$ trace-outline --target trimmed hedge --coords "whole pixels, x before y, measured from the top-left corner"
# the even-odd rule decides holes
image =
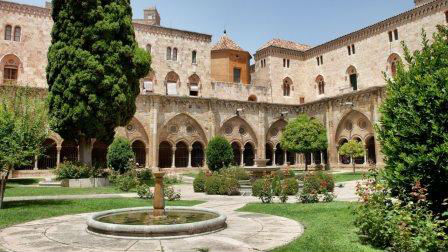
[[[107,163],[109,167],[116,171],[120,172],[122,174],[126,172],[130,169],[131,165],[130,161],[136,159],[130,143],[128,140],[120,137],[114,139],[113,143],[108,147],[107,158]]]
[[[223,168],[229,166],[233,160],[233,151],[231,146],[229,142],[224,138],[220,136],[215,136],[217,137],[212,138],[209,143],[206,150],[207,163],[208,167],[211,171],[218,171]]]

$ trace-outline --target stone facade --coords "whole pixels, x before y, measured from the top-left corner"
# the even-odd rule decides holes
[[[397,63],[404,55],[399,43],[403,41],[413,50],[420,48],[420,31],[424,28],[429,35],[434,32],[437,24],[445,24],[447,19],[448,0],[416,1],[417,7],[409,11],[324,44],[313,47],[276,39],[268,42],[255,53],[255,65],[251,67],[250,84],[228,82],[213,78],[213,73],[223,71],[218,64],[212,64],[213,47],[210,35],[168,28],[160,26],[160,16],[154,8],[146,11],[147,16],[156,17],[156,21],[146,20],[136,20],[134,24],[139,45],[151,52],[153,72],[141,81],[142,92],[137,101],[137,113],[128,126],[117,129],[117,134],[131,140],[139,165],[154,168],[173,169],[205,166],[204,150],[209,140],[216,135],[222,135],[233,144],[236,164],[251,166],[254,158],[269,158],[271,165],[285,165],[287,160],[295,167],[303,167],[306,162],[310,164],[328,164],[332,169],[349,168],[352,161],[367,167],[370,162],[382,166],[383,160],[373,125],[379,120],[378,108],[385,96],[383,71],[392,76]],[[47,88],[45,70],[52,23],[50,9],[0,1],[0,85],[27,85],[45,93]],[[279,144],[280,133],[289,119],[296,117],[299,113],[305,113],[319,120],[326,126],[329,143],[328,151],[306,155],[284,152]],[[25,167],[33,174],[40,170],[54,167],[64,160],[77,160],[77,144],[65,141],[55,134],[44,144],[48,147],[47,157],[37,160],[34,167]],[[365,143],[367,152],[363,159],[352,160],[338,156],[338,146],[351,139],[358,139]],[[93,152],[95,161],[104,162],[106,146],[96,141]],[[16,34],[16,27],[20,27],[20,34]],[[245,60],[245,67],[249,68],[249,62]]]

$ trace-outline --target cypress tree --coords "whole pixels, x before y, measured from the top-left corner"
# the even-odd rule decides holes
[[[106,143],[112,142],[114,135],[114,129],[119,126],[125,126],[134,116],[136,109],[136,98],[139,93],[139,79],[145,76],[150,70],[150,56],[142,49],[138,47],[135,37],[132,19],[132,11],[129,0],[53,0],[52,16],[54,23],[52,31],[52,40],[48,55],[47,78],[49,89],[49,108],[50,126],[52,130],[60,134],[64,139],[75,140],[79,143],[81,161],[86,164],[91,164],[92,138],[99,139]]]

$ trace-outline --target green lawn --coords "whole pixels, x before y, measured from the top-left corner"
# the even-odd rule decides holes
[[[346,182],[351,181],[359,180],[363,179],[363,178],[366,173],[364,172],[356,172],[354,175],[353,172],[348,172],[346,173],[334,173],[333,176],[336,183]]]
[[[238,211],[262,213],[281,216],[296,220],[305,226],[305,231],[303,235],[288,245],[275,249],[274,252],[291,252],[295,251],[318,252],[378,252],[380,251],[360,243],[356,233],[356,228],[353,223],[353,210],[357,203],[334,202],[332,203],[306,204],[249,204]]]
[[[57,200],[39,201],[5,202],[5,208],[0,210],[0,229],[13,225],[30,221],[66,215],[92,212],[103,211],[112,209],[138,207],[143,206],[152,206],[152,201],[148,200],[134,199],[123,199],[93,199],[71,200]],[[172,202],[166,201],[167,205],[186,206],[191,206],[202,203],[201,201],[178,201]]]

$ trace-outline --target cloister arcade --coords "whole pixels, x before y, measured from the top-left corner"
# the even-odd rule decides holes
[[[281,134],[287,124],[286,120],[282,118],[274,121],[266,131],[265,143],[261,145],[265,149],[259,149],[259,139],[253,126],[241,116],[233,116],[224,121],[218,129],[218,134],[227,139],[231,144],[234,155],[233,164],[246,167],[255,166],[255,158],[267,158],[269,166],[284,166],[288,164],[294,167],[303,167],[305,163],[311,166],[328,164],[328,151],[304,154],[294,153],[284,150],[280,143]],[[182,113],[169,118],[166,123],[162,125],[158,135],[157,158],[157,166],[162,169],[206,167],[205,149],[209,140],[202,125],[191,115]],[[366,150],[365,157],[353,159],[338,154],[338,166],[349,166],[354,162],[359,165],[366,165],[376,163],[377,156],[376,143],[372,124],[365,114],[358,111],[353,110],[341,118],[336,131],[336,146],[328,146],[337,149],[349,140],[354,139],[364,143]],[[78,146],[75,141],[64,140],[57,136],[52,136],[44,141],[43,145],[45,149],[44,155],[37,157],[33,164],[27,167],[21,167],[16,170],[44,170],[56,168],[60,163],[67,161],[78,162]],[[149,138],[143,125],[139,120],[133,119],[128,126],[117,130],[117,135],[125,137],[129,139],[135,155],[135,161],[139,167],[151,167],[150,157]],[[93,143],[92,158],[94,165],[107,166],[107,145],[98,140]]]

